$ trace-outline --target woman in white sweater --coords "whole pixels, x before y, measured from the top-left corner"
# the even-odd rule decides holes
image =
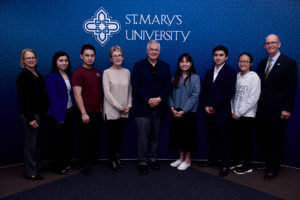
[[[132,106],[132,91],[130,81],[130,74],[129,70],[122,67],[122,63],[124,59],[124,54],[120,46],[113,46],[110,50],[110,59],[112,63],[112,66],[103,72],[103,79],[104,101],[104,112],[103,112],[108,132],[108,136],[107,137],[108,141],[107,145],[108,149],[109,161],[109,166],[113,171],[117,171],[121,168],[126,166],[119,159],[122,137],[125,126],[129,113],[130,109]]]
[[[260,79],[256,73],[250,70],[252,66],[253,62],[252,54],[247,53],[241,53],[238,59],[238,66],[240,71],[237,75],[236,89],[235,94],[232,100],[232,107],[233,129],[233,133],[235,145],[235,159],[236,163],[241,164],[233,171],[238,174],[243,174],[252,172],[252,168],[250,165],[252,149],[252,130],[257,108],[257,104],[260,94],[261,83]]]

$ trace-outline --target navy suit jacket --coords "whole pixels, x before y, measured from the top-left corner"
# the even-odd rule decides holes
[[[61,122],[65,120],[65,117],[67,108],[68,98],[67,87],[63,78],[59,73],[52,72],[47,75],[46,80],[46,87],[48,95],[49,102],[49,106],[48,115],[53,116],[56,120],[57,122]],[[71,77],[69,77],[70,83],[71,85]],[[73,91],[72,94],[72,100],[73,98]]]
[[[265,80],[265,71],[268,58],[263,59],[259,64],[257,71],[257,73],[261,79],[261,93],[260,98],[258,103],[257,116],[273,117],[280,118],[282,109],[283,110],[291,112],[294,108],[295,99],[297,88],[297,66],[296,61],[289,57],[281,54],[277,60],[269,74],[268,78],[269,79]]]
[[[204,109],[206,107],[213,107],[215,111],[215,116],[219,118],[222,118],[231,117],[231,100],[235,92],[236,76],[236,71],[235,71],[230,67],[226,64],[225,64],[220,71],[215,81],[213,83],[214,67],[208,70],[207,70],[204,81],[203,86],[202,93]]]
[[[155,109],[159,111],[159,113],[166,113],[164,111],[167,107],[167,98],[169,94],[171,86],[171,77],[170,68],[169,64],[159,60],[157,62],[157,75],[156,82],[153,81],[152,76],[151,68],[149,66],[148,60],[144,59],[134,64],[133,72],[132,77],[133,99],[134,108],[135,116],[140,117],[150,117],[150,111],[154,109],[148,105],[148,101],[150,98],[161,97],[162,101]]]

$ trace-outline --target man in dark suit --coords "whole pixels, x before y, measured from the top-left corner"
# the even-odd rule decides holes
[[[148,163],[153,170],[158,170],[159,166],[157,160],[157,154],[159,139],[160,124],[162,115],[167,112],[167,98],[170,90],[171,82],[170,65],[158,59],[160,52],[160,45],[156,40],[151,40],[147,45],[147,53],[148,57],[134,64],[132,77],[133,99],[135,116],[138,138],[138,150],[139,170],[141,174],[146,174],[148,171]]]
[[[226,63],[228,56],[228,51],[226,47],[221,45],[213,48],[213,57],[215,64],[215,66],[208,70],[207,70],[204,81],[202,93],[205,112],[205,123],[208,135],[209,151],[208,162],[203,162],[198,165],[203,166],[216,165],[219,158],[218,154],[221,153],[221,163],[220,167],[219,176],[222,177],[229,175],[229,170],[231,134],[230,126],[231,112],[231,100],[234,94],[235,90],[236,76],[236,72],[230,67]]]
[[[268,54],[268,58],[263,59],[259,64],[257,71],[258,74],[261,79],[261,95],[258,104],[257,115],[258,135],[260,139],[260,144],[263,156],[266,162],[266,173],[263,179],[270,180],[274,178],[278,175],[280,165],[280,161],[282,157],[284,148],[284,135],[287,121],[291,116],[291,112],[293,111],[297,86],[297,66],[296,61],[280,53],[279,49],[281,45],[281,43],[277,35],[271,34],[266,37],[264,47]]]

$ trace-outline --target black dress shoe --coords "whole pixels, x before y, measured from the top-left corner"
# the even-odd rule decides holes
[[[153,170],[159,170],[160,168],[157,161],[153,162],[150,162],[149,165]]]
[[[278,175],[273,173],[271,173],[269,172],[265,174],[264,179],[265,180],[272,180]]]
[[[229,168],[225,167],[223,167],[219,172],[218,176],[220,177],[224,177],[228,175],[230,170]]]
[[[38,174],[34,176],[25,176],[25,179],[36,181],[45,179],[44,178],[44,177]]]
[[[220,164],[216,161],[199,161],[198,166],[201,167],[218,166]]]
[[[116,161],[114,160],[110,160],[109,163],[109,168],[114,171],[118,171],[119,169],[119,167]]]
[[[91,176],[92,173],[90,167],[85,167],[80,169],[81,173],[85,176]]]
[[[143,165],[140,165],[139,168],[139,172],[142,174],[147,174],[148,172],[147,166]]]

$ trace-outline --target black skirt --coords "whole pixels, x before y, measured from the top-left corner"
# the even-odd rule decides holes
[[[172,117],[171,122],[170,136],[169,143],[169,148],[173,150],[181,150],[185,152],[197,152],[198,150],[197,126],[196,123],[196,113],[194,112],[188,112],[183,115],[183,117],[179,118]]]

